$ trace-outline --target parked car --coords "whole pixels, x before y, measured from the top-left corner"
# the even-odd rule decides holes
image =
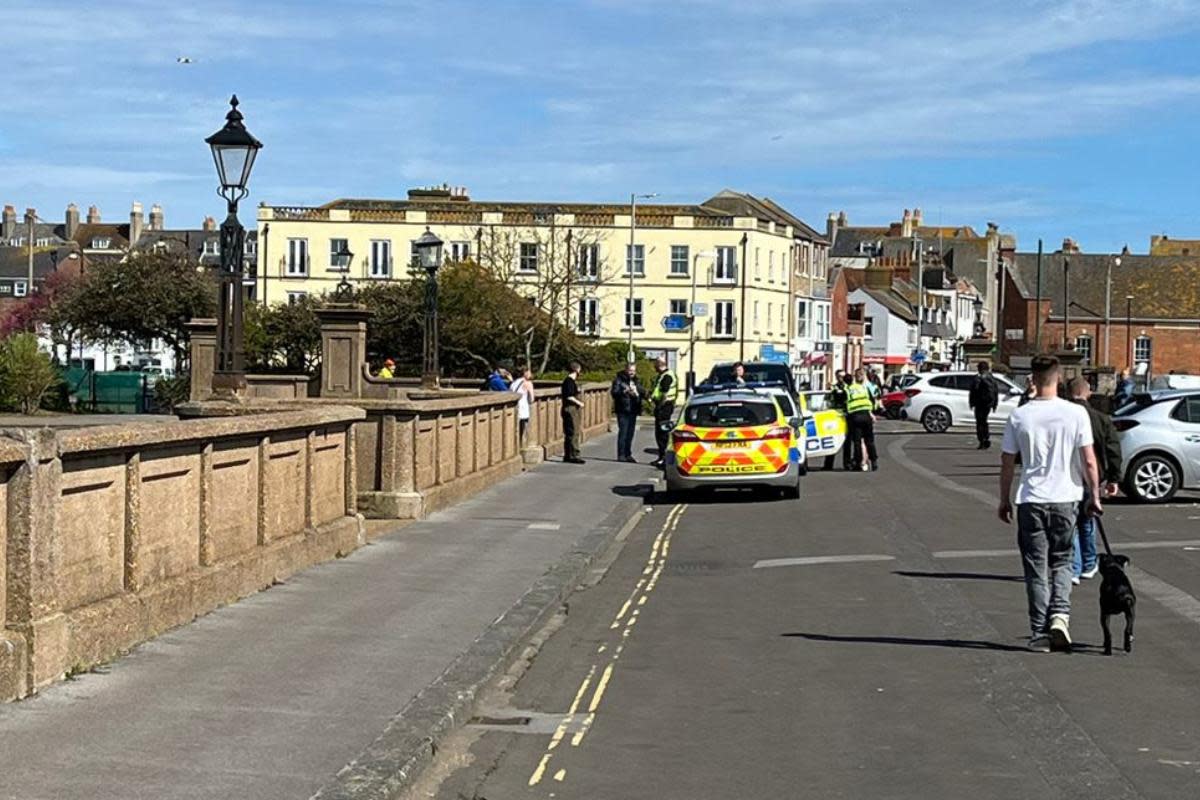
[[[968,392],[978,373],[966,371],[956,372],[945,372],[922,375],[903,391],[906,395],[904,418],[919,421],[927,432],[944,433],[954,425],[974,426],[974,415],[969,406]],[[998,408],[988,417],[992,423],[1003,423],[1019,402],[1022,390],[1002,375],[991,373],[999,394]]]
[[[1131,498],[1145,503],[1162,503],[1171,500],[1180,489],[1200,488],[1200,390],[1167,390],[1135,394],[1132,402],[1117,411],[1112,420],[1120,433],[1123,462],[1122,468],[1124,493]]]
[[[905,409],[905,406],[908,396],[904,389],[885,392],[881,398],[881,404],[888,419],[901,419]]]
[[[801,392],[799,396],[801,420],[804,426],[804,440],[806,459],[811,462],[819,458],[825,459],[825,469],[832,469],[834,465],[834,457],[842,448],[847,437],[847,428],[845,416],[842,411],[832,407],[829,392],[819,391]]]

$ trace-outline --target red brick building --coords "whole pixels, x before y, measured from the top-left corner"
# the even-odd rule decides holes
[[[1002,360],[1014,366],[1037,351],[1069,348],[1082,352],[1084,366],[1131,368],[1147,377],[1172,372],[1200,374],[1200,256],[1096,255],[1075,252],[1069,245],[1067,251],[1042,256],[1039,305],[1037,254],[1019,253],[1013,258],[1005,281],[1001,336]]]
[[[831,331],[833,339],[832,370],[852,371],[863,365],[864,308],[862,303],[848,303],[849,288],[843,267],[836,267],[831,271],[829,279],[829,293],[831,301]]]

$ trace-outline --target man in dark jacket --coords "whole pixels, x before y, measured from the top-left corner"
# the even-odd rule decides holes
[[[1118,433],[1109,416],[1091,406],[1089,400],[1092,391],[1086,378],[1079,377],[1072,380],[1068,386],[1071,401],[1082,405],[1088,411],[1093,437],[1093,446],[1097,462],[1101,488],[1106,498],[1116,494],[1121,479],[1122,453]],[[1073,557],[1073,582],[1078,583],[1081,578],[1090,579],[1098,572],[1095,524],[1094,518],[1086,514],[1081,514],[1078,520]]]
[[[644,393],[636,375],[636,365],[632,362],[627,365],[626,369],[618,373],[612,384],[611,392],[614,404],[614,410],[618,423],[617,460],[631,463],[635,462],[632,452],[633,441],[637,418],[642,409]]]
[[[990,372],[989,364],[984,360],[978,363],[978,373],[973,380],[968,396],[969,406],[974,412],[978,450],[987,449],[991,447],[989,424],[989,417],[998,407],[999,394],[995,381]]]

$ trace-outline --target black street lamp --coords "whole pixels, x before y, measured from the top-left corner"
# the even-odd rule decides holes
[[[1132,294],[1127,294],[1126,299],[1127,304],[1126,313],[1126,327],[1128,358],[1127,364],[1131,374],[1134,368],[1134,359],[1135,355],[1134,342],[1132,335],[1132,304],[1134,297]]]
[[[217,340],[213,389],[237,393],[245,389],[243,333],[243,283],[245,231],[237,217],[238,202],[248,194],[248,184],[254,161],[263,144],[248,132],[243,123],[243,116],[237,109],[239,102],[235,94],[231,99],[224,127],[205,140],[212,152],[220,183],[218,194],[227,201],[228,215],[220,227],[221,266]]]
[[[974,314],[974,334],[975,338],[982,338],[986,329],[982,317],[982,313],[984,305],[982,297],[977,293],[972,303]]]
[[[340,302],[349,302],[353,299],[354,293],[354,289],[348,277],[353,263],[353,253],[349,249],[347,244],[343,243],[336,254],[339,260],[342,264],[342,277],[335,289],[334,294],[336,300]]]
[[[425,232],[413,243],[417,251],[419,265],[426,273],[424,352],[422,379],[422,387],[426,389],[435,389],[439,388],[438,299],[437,273],[442,263],[443,241],[430,231],[427,227]]]

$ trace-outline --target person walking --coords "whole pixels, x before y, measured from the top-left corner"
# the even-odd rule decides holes
[[[665,463],[665,454],[670,436],[675,406],[678,395],[678,379],[669,369],[665,358],[660,357],[655,360],[656,377],[651,388],[650,398],[653,410],[657,451],[657,459],[652,463],[656,467],[663,467]]]
[[[1129,368],[1121,369],[1120,378],[1114,391],[1113,397],[1112,408],[1114,412],[1130,402],[1135,388]]]
[[[618,425],[617,448],[617,460],[632,463],[636,461],[632,453],[633,440],[638,416],[642,409],[643,391],[636,374],[636,363],[630,362],[614,379],[611,389]]]
[[[995,381],[990,372],[990,367],[987,361],[980,361],[977,367],[978,371],[972,382],[968,396],[969,407],[973,410],[974,414],[978,445],[977,449],[983,450],[991,447],[989,424],[990,415],[998,409],[999,394]]]
[[[519,442],[523,448],[526,443],[526,436],[535,397],[532,370],[527,366],[523,366],[520,372],[520,377],[513,381],[510,391],[518,394],[517,414],[519,429]]]
[[[1110,417],[1090,405],[1091,387],[1086,378],[1076,377],[1068,385],[1071,401],[1083,407],[1088,415],[1103,498],[1115,497],[1121,478],[1122,452],[1118,433]],[[1093,579],[1098,571],[1095,518],[1087,514],[1079,514],[1074,539],[1072,566],[1073,583],[1078,584],[1081,579]],[[1085,492],[1084,505],[1088,503],[1090,496]]]
[[[582,424],[582,410],[584,405],[577,382],[581,366],[577,360],[569,363],[568,373],[562,383],[561,393],[562,417],[564,440],[564,463],[584,464],[580,450],[580,436]]]
[[[868,387],[864,371],[860,368],[854,372],[854,380],[846,387],[846,409],[852,470],[863,470],[865,466],[863,450],[864,444],[871,471],[878,470],[878,458],[875,441],[873,413],[877,407],[877,403]]]
[[[1069,628],[1073,537],[1086,486],[1091,495],[1081,512],[1095,517],[1103,511],[1090,421],[1084,409],[1058,397],[1059,360],[1052,356],[1037,356],[1032,359],[1034,398],[1026,405],[1014,410],[1007,420],[1003,434],[998,517],[1006,524],[1013,523],[1015,498],[1018,541],[1024,572],[1030,629],[1029,648],[1034,651],[1069,650],[1071,643]],[[1012,492],[1016,459],[1019,454],[1024,465],[1014,498]]]

